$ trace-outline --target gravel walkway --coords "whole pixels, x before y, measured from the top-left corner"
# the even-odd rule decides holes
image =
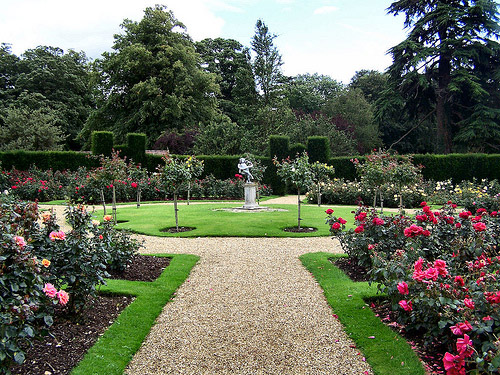
[[[320,288],[298,259],[303,253],[320,251],[341,252],[340,247],[329,238],[165,238],[138,236],[146,242],[142,253],[187,253],[199,255],[201,259],[193,269],[188,279],[179,289],[174,300],[166,305],[146,339],[125,371],[127,375],[168,374],[359,374],[372,374],[371,369],[357,349],[349,347],[353,345],[328,305]],[[279,198],[287,199],[296,201],[296,196]],[[268,201],[264,204],[284,203]]]

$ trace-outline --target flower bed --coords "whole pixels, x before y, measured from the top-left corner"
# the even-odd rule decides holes
[[[341,219],[334,216],[333,211],[327,216],[332,234],[338,237],[345,251],[362,265],[369,268],[370,280],[377,283],[391,300],[393,309],[401,311],[399,320],[411,330],[423,332],[429,344],[437,341],[447,346],[449,351],[442,353],[444,366],[448,374],[461,374],[473,369],[492,374],[497,373],[500,366],[500,282],[498,278],[500,271],[500,257],[498,253],[500,223],[496,211],[491,212],[479,207],[474,215],[469,211],[456,212],[456,204],[449,202],[440,211],[432,211],[424,201],[421,209],[413,219],[404,215],[382,216],[361,206],[355,214],[356,228],[347,232],[342,231]]]

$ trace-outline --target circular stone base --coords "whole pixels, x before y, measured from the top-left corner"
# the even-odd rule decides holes
[[[255,206],[257,207],[249,208],[238,207],[234,208],[219,208],[212,210],[215,211],[223,211],[239,213],[243,212],[244,213],[266,212],[273,212],[277,211],[282,212],[286,212],[289,210],[281,209],[277,209],[261,206]]]

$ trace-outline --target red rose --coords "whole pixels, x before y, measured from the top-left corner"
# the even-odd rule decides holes
[[[335,211],[332,209],[328,209],[324,212],[326,212],[326,214],[330,215]]]

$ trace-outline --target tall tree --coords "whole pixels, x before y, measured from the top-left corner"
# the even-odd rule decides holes
[[[218,97],[219,105],[224,114],[230,117],[232,121],[242,124],[246,122],[247,114],[252,106],[256,104],[257,96],[249,49],[237,41],[232,39],[217,38],[213,39],[207,38],[195,44],[196,50],[200,55],[202,60],[202,65],[207,72],[216,74],[218,83],[220,87],[220,94]]]
[[[306,113],[311,113],[321,111],[328,100],[333,98],[337,94],[344,88],[342,84],[328,76],[316,74],[303,74],[292,77],[289,78],[284,90],[285,95],[288,99],[291,108],[298,111]]]
[[[277,88],[280,84],[282,80],[282,76],[281,67],[283,64],[281,56],[273,41],[278,36],[270,33],[268,27],[260,18],[256,23],[255,30],[255,34],[251,42],[252,49],[255,53],[255,59],[253,64],[254,72],[258,87],[262,94],[263,100],[265,105],[269,105],[272,101]]]
[[[145,8],[143,20],[136,22],[126,19],[121,26],[124,32],[115,36],[114,52],[104,53],[102,59],[96,61],[97,110],[90,116],[82,136],[87,138],[92,130],[112,130],[119,140],[124,140],[125,135],[130,132],[144,132],[152,142],[165,131],[171,129],[183,130],[195,126],[201,121],[209,121],[216,113],[216,96],[219,90],[213,75],[202,70],[200,57],[195,51],[194,45],[185,28],[164,5]]]
[[[364,70],[357,71],[351,79],[349,86],[350,88],[359,89],[363,92],[365,98],[369,103],[373,104],[379,99],[381,92],[387,88],[388,75],[375,70]]]
[[[448,153],[452,151],[454,133],[458,130],[458,123],[474,116],[475,109],[463,108],[459,101],[461,92],[467,91],[471,94],[468,106],[475,107],[479,105],[484,110],[490,111],[487,98],[489,94],[480,80],[476,72],[486,68],[490,61],[489,55],[498,55],[499,45],[494,39],[499,37],[498,6],[494,0],[400,0],[392,3],[387,11],[395,15],[402,13],[406,15],[404,26],[410,29],[407,39],[389,50],[393,57],[393,63],[389,69],[391,79],[407,97],[419,96],[424,92],[427,96],[429,87],[434,95],[432,99],[434,108],[428,108],[429,113],[435,111],[437,126],[438,151]]]
[[[20,92],[16,88],[15,82],[19,74],[19,57],[18,57],[12,53],[10,44],[2,43],[0,46],[0,108],[9,106],[19,93]]]

